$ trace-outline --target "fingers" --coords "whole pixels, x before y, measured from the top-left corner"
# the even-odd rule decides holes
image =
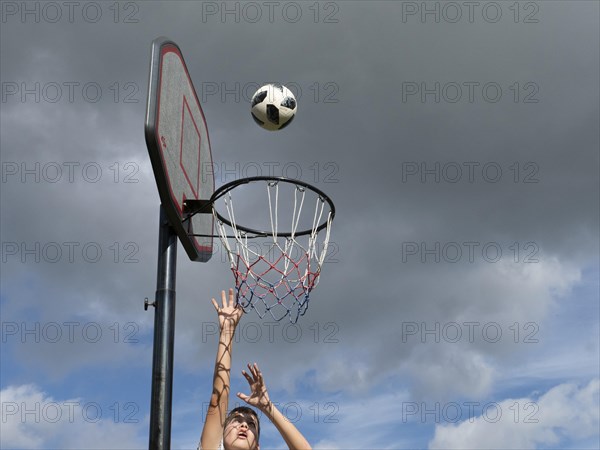
[[[230,288],[229,291],[229,306],[234,307],[235,305],[234,306],[235,299],[234,292],[233,288]]]
[[[229,292],[229,298],[227,298],[226,292],[222,289],[221,296],[221,304],[222,304],[221,308],[232,307],[238,306],[235,303],[235,298],[234,289],[230,287]],[[217,302],[213,298],[212,300],[213,304],[217,310],[217,311],[220,309]]]
[[[251,375],[250,375],[244,370],[242,370],[242,373],[246,379],[247,379],[250,384],[257,382],[264,384],[264,382],[262,374],[257,364],[257,363],[252,364],[248,363],[247,366],[249,371]]]
[[[222,306],[224,309],[227,305],[225,292],[224,289],[221,293],[221,298]],[[217,311],[218,312],[220,311],[221,307],[219,307],[218,303],[213,297],[211,300],[213,305]]]
[[[249,363],[248,362],[247,366],[249,370],[252,375],[253,379],[257,379],[256,374],[254,366]]]
[[[246,379],[251,386],[253,384],[255,380],[244,370],[242,370],[242,374]]]
[[[258,367],[259,366],[255,363],[256,372],[257,372],[258,381],[262,384],[264,384],[264,381],[262,373]]]
[[[262,380],[262,374],[259,368],[257,363],[255,363],[252,365],[248,364],[248,366],[253,375],[255,379],[260,380]]]
[[[250,397],[247,395],[238,392],[236,395],[238,395],[236,396],[245,402],[249,402],[248,401]]]

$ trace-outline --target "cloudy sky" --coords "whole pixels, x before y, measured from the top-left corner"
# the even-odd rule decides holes
[[[255,174],[291,176],[316,185],[332,197],[337,209],[331,248],[307,312],[295,326],[265,321],[250,313],[242,318],[234,351],[232,392],[247,390],[239,371],[251,360],[260,363],[272,398],[316,448],[362,449],[445,448],[599,448],[599,430],[599,3],[594,1],[472,2],[335,1],[323,2],[1,2],[1,130],[1,444],[2,448],[122,449],[147,447],[154,312],[142,309],[145,296],[153,299],[156,283],[159,200],[143,132],[151,41],[165,35],[180,45],[204,109],[212,145],[216,185]],[[208,264],[191,262],[179,246],[172,444],[177,449],[196,448],[209,398],[216,342],[215,313],[209,299],[232,285],[232,276],[220,244]],[[249,115],[249,98],[266,81],[281,81],[296,93],[299,113],[290,127],[274,134],[258,128]],[[281,448],[285,445],[272,425],[263,424],[262,448]]]

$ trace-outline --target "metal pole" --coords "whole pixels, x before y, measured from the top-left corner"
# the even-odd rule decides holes
[[[164,210],[161,204],[160,211],[159,246],[158,253],[157,288],[155,298],[155,310],[153,356],[149,446],[149,450],[170,450],[173,366],[175,315],[175,300],[177,236],[174,230],[170,225]]]

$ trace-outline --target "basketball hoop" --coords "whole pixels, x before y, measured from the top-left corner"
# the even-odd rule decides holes
[[[335,215],[335,207],[330,198],[320,190],[302,181],[282,177],[259,176],[239,179],[224,185],[215,191],[210,200],[185,202],[190,217],[197,213],[212,213],[216,221],[218,234],[228,257],[235,281],[238,302],[246,312],[254,309],[261,318],[268,314],[278,321],[287,316],[293,324],[306,312],[311,291],[317,285],[328,248],[332,221]],[[240,212],[241,205],[247,206],[248,201],[238,199],[234,205],[233,191],[244,185],[264,186],[267,196],[268,228],[259,229],[239,224],[235,214]],[[279,211],[293,206],[289,230],[280,231]],[[218,211],[217,202],[223,203],[224,213]],[[308,213],[302,206],[313,204]],[[256,216],[261,212],[252,208],[252,215]],[[288,198],[279,202],[279,196]]]

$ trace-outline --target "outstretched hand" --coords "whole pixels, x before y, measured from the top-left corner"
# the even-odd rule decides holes
[[[247,380],[251,391],[250,396],[242,393],[237,393],[238,397],[250,405],[255,407],[263,411],[267,410],[270,405],[270,401],[266,386],[265,387],[263,376],[258,366],[255,362],[253,365],[248,364],[249,373],[242,369],[242,373]]]
[[[235,299],[234,291],[231,287],[229,290],[229,296],[228,300],[225,291],[222,291],[222,304],[221,308],[213,297],[212,301],[213,305],[217,311],[220,329],[223,330],[226,325],[235,328],[239,322],[243,314],[243,310],[240,306],[236,304]]]

